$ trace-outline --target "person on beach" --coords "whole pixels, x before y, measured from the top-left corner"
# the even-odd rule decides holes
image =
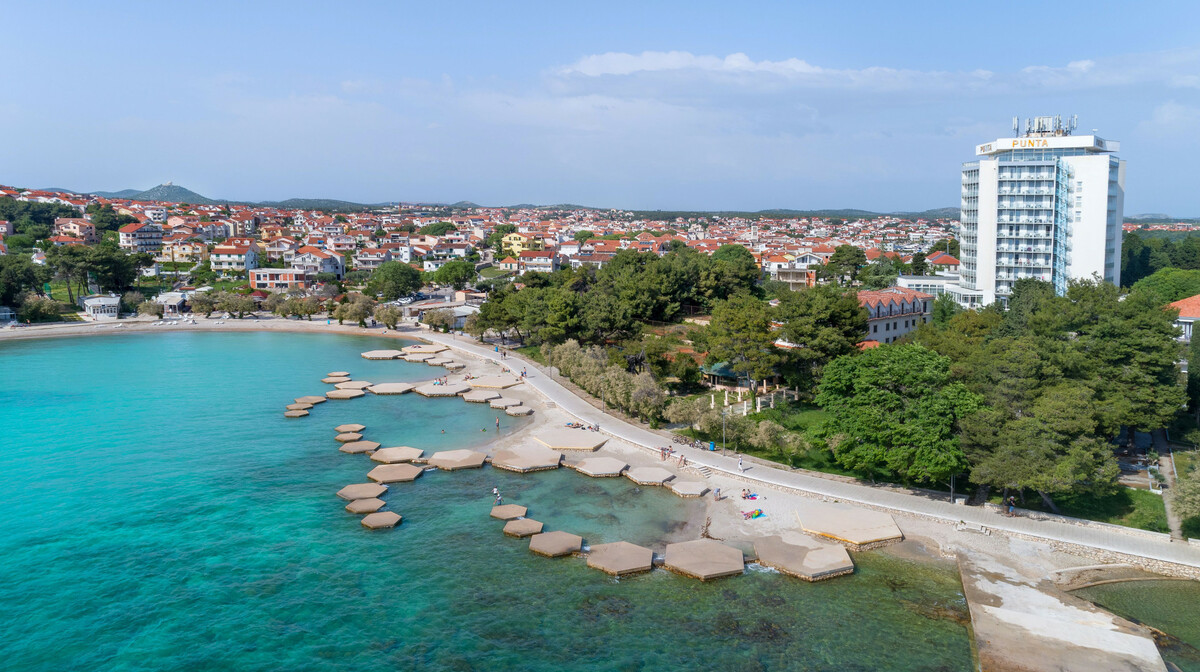
[[[743,460],[741,456],[739,456],[738,462],[737,467],[738,465],[739,472],[744,473],[745,470],[743,464]]]
[[[714,489],[714,501],[720,501],[721,499],[721,490],[719,487]]]
[[[495,424],[497,431],[500,427],[500,424],[498,416],[496,416],[495,420]]]

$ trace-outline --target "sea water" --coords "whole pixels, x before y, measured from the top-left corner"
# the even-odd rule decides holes
[[[965,604],[954,568],[875,553],[855,554],[856,574],[813,585],[753,567],[742,577],[703,583],[661,571],[618,580],[586,567],[579,558],[546,559],[529,553],[526,541],[508,538],[489,514],[493,486],[547,527],[581,534],[589,544],[620,540],[649,545],[675,534],[701,503],[620,479],[590,479],[566,469],[522,475],[491,469],[427,473],[413,483],[393,485],[384,500],[405,519],[397,529],[368,532],[333,493],[348,483],[364,482],[370,459],[338,452],[332,427],[349,422],[365,424],[365,439],[426,450],[484,447],[500,433],[516,432],[527,422],[457,399],[373,395],[315,406],[308,418],[286,419],[281,413],[294,397],[327,391],[318,379],[336,369],[373,382],[422,381],[445,372],[419,363],[362,360],[359,352],[398,345],[391,340],[316,334],[179,332],[0,342],[0,375],[6,394],[0,418],[0,670],[676,670],[967,670],[972,666]]]
[[[1073,591],[1074,595],[1089,600],[1123,617],[1145,624],[1166,634],[1168,638],[1158,638],[1159,647],[1164,659],[1173,663],[1185,672],[1200,672],[1200,581],[1152,580],[1104,584]]]

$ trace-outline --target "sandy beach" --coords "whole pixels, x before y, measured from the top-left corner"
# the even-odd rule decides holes
[[[1048,669],[1084,669],[1071,661],[1103,659],[1110,669],[1165,669],[1145,628],[1118,619],[1060,589],[1053,578],[1059,570],[1098,564],[1091,558],[1066,552],[1048,544],[891,511],[890,515],[904,540],[869,553],[887,553],[922,562],[959,563],[967,587],[979,655],[989,670]],[[746,473],[703,472],[694,466],[680,466],[677,456],[664,461],[657,446],[638,445],[606,431],[607,442],[597,452],[567,451],[564,462],[575,463],[587,457],[614,457],[633,467],[664,467],[679,480],[702,481],[708,486],[700,513],[652,547],[660,554],[666,544],[706,536],[734,546],[752,556],[755,539],[801,532],[800,520],[816,514],[817,509],[840,503],[806,492],[767,484],[757,477],[775,469],[762,463],[748,461]],[[454,359],[467,365],[463,370],[450,373],[439,367],[430,367],[430,379],[448,375],[450,382],[500,373],[507,367],[539,374],[534,364],[512,355],[502,362],[483,359],[454,345],[477,343],[468,336],[435,335],[410,325],[395,330],[273,317],[240,320],[197,317],[194,325],[181,319],[173,326],[151,317],[99,323],[67,323],[0,329],[0,340],[70,337],[178,331],[281,331],[301,333],[327,333],[411,340],[430,337],[452,349]],[[535,412],[519,430],[479,447],[490,455],[507,448],[530,445],[538,433],[562,428],[578,419],[531,385],[523,384],[503,390],[503,396],[515,398]],[[1073,627],[1045,628],[1046,613]],[[742,512],[761,508],[766,515],[748,520]],[[743,488],[759,494],[758,500],[742,500]],[[1045,668],[1028,668],[1029,660],[1045,661]],[[661,446],[673,445],[664,432]],[[719,488],[722,496],[717,501],[712,492]],[[458,398],[444,403],[468,403]],[[623,422],[612,417],[612,426]]]

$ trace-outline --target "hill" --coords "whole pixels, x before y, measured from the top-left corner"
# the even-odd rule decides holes
[[[201,205],[214,205],[222,202],[210,199],[178,185],[168,183],[159,185],[136,195],[128,197],[132,200],[145,201],[160,201]]]
[[[142,190],[134,189],[125,189],[114,192],[105,192],[99,191],[87,192],[93,195],[113,199],[131,199],[135,196],[142,193]]]
[[[266,201],[248,204],[286,209],[317,210],[330,211],[334,210],[359,211],[369,207],[381,207],[382,204],[369,205],[333,199],[321,199],[294,198],[281,201]]]

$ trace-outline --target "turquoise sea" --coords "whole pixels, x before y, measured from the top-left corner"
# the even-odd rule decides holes
[[[587,568],[580,558],[546,559],[530,554],[526,542],[505,537],[489,514],[493,486],[551,529],[566,529],[595,544],[622,539],[653,546],[700,505],[623,479],[589,479],[568,470],[519,475],[491,469],[428,473],[411,484],[396,484],[384,498],[405,520],[396,530],[366,531],[333,494],[345,484],[364,481],[369,459],[338,453],[332,427],[345,422],[363,423],[367,439],[434,450],[482,445],[494,437],[495,410],[454,399],[426,399],[410,394],[319,404],[307,419],[285,420],[282,407],[296,396],[322,393],[324,373],[342,369],[371,382],[426,380],[443,371],[420,364],[363,361],[360,351],[397,345],[395,341],[328,335],[178,332],[0,343],[0,370],[6,393],[0,421],[0,670],[713,670],[964,671],[972,667],[966,608],[955,569],[876,553],[857,554],[855,575],[813,585],[754,568],[741,577],[704,584],[660,571],[619,581]],[[503,433],[529,422],[500,415]]]
[[[1167,633],[1169,637],[1157,640],[1164,660],[1174,664],[1184,672],[1200,672],[1200,581],[1153,580],[1106,584],[1073,591],[1074,595],[1089,600],[1119,615]]]

